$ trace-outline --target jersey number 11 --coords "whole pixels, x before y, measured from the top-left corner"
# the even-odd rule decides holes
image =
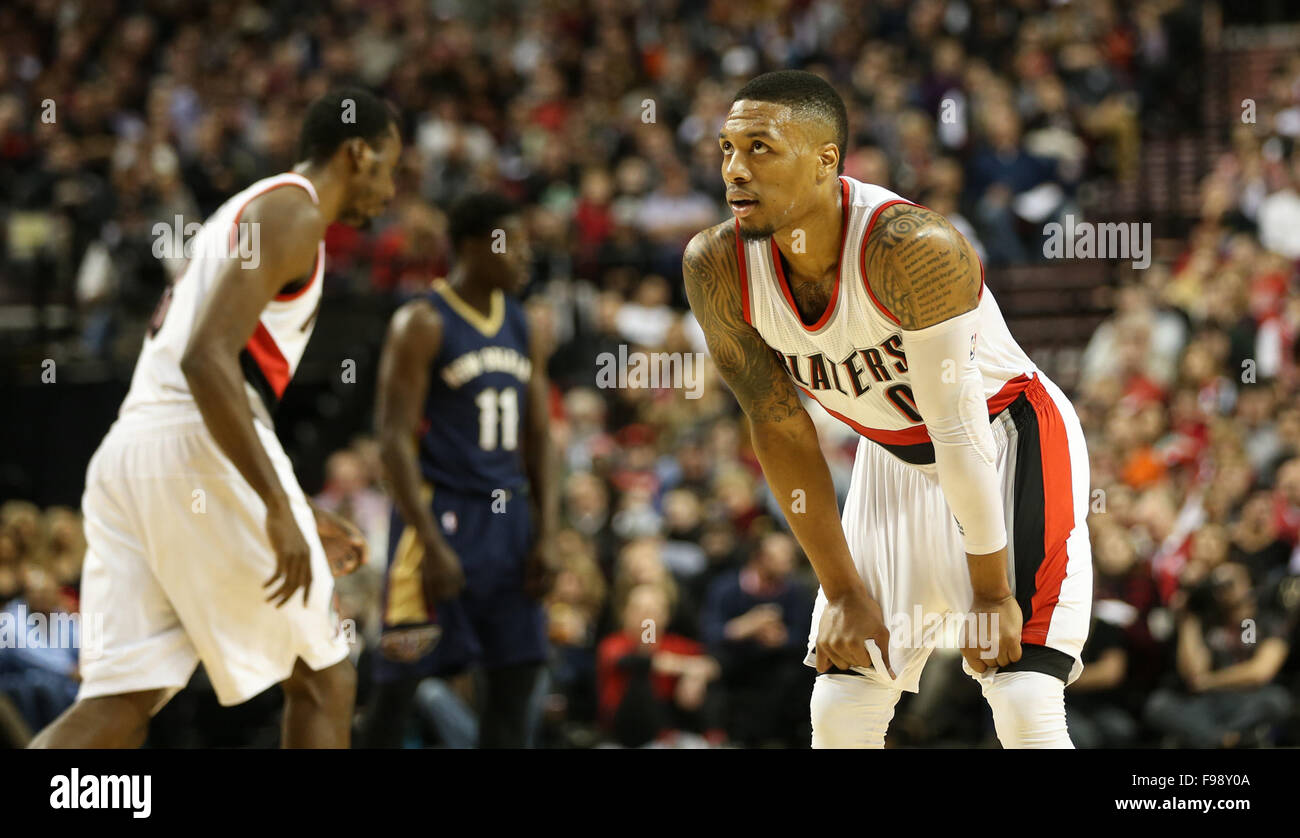
[[[475,403],[479,410],[479,445],[483,451],[494,451],[498,446],[505,450],[516,450],[518,443],[518,431],[519,417],[517,391],[514,387],[498,390],[486,388],[475,397]]]

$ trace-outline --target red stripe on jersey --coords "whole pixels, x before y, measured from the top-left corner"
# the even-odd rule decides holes
[[[890,445],[906,445],[923,444],[929,442],[928,433],[924,424],[917,425],[901,430],[889,430],[869,428],[828,407],[818,399],[814,393],[802,386],[796,385],[831,415],[843,422],[862,436],[879,443]]]
[[[271,387],[277,398],[282,397],[291,377],[288,363],[269,332],[259,320],[255,330],[246,347]]]
[[[747,262],[743,240],[740,231],[740,223],[737,217],[735,235],[741,294],[742,298],[743,316],[746,322],[752,326],[747,266]]]
[[[900,430],[891,430],[868,428],[829,408],[819,400],[813,392],[802,386],[796,385],[819,404],[830,414],[844,423],[861,435],[878,443],[892,445],[912,445],[931,442],[925,425],[921,424]],[[993,417],[1007,406],[1037,379],[1023,374],[1007,381],[997,394],[987,399],[989,417]]]
[[[863,236],[860,251],[860,272],[863,278],[863,282],[870,299],[880,312],[896,324],[901,325],[901,321],[878,301],[871,288],[867,275],[865,260],[865,249],[875,223],[881,211],[890,206],[898,204],[904,204],[918,206],[912,202],[901,199],[895,199],[881,203],[873,212]]]
[[[1031,601],[1032,613],[1022,630],[1022,643],[1046,644],[1052,615],[1060,594],[1068,563],[1067,540],[1075,525],[1070,451],[1065,423],[1058,409],[1039,379],[1035,378],[1024,393],[1035,411],[1038,427],[1042,468],[1044,515],[1044,557],[1035,575],[1035,592]]]

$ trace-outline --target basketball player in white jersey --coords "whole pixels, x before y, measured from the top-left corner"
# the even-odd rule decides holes
[[[348,747],[356,677],[333,608],[333,582],[314,516],[270,420],[311,336],[321,297],[327,226],[336,220],[359,226],[380,213],[394,192],[393,171],[402,147],[395,117],[385,103],[362,89],[338,89],[313,103],[305,116],[301,162],[293,171],[257,182],[222,205],[193,238],[191,261],[159,302],[118,418],[89,464],[83,506],[88,547],[82,578],[82,613],[103,616],[101,653],[82,656],[79,700],[34,740],[33,747],[135,747],[143,743],[151,716],[185,685],[201,660],[222,705],[238,704],[280,682],[285,694],[282,744],[287,747]]]
[[[1004,747],[1069,747],[1062,689],[1079,674],[1091,603],[1091,563],[1085,520],[1089,472],[1083,433],[1070,403],[1015,343],[988,288],[972,246],[942,217],[882,188],[840,176],[847,137],[846,107],[830,85],[811,73],[784,71],[756,77],[738,93],[719,134],[727,199],[735,219],[696,234],[683,258],[686,289],[715,363],[749,418],[753,443],[769,485],[821,581],[806,661],[818,670],[811,703],[814,747],[880,747],[901,691],[917,691],[921,670],[945,622],[962,624],[963,667],[980,682]],[[860,433],[858,452],[841,523],[831,478],[799,390]]]

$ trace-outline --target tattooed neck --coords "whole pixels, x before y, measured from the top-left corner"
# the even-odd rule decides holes
[[[805,325],[812,325],[820,319],[830,304],[832,294],[835,288],[834,275],[814,280],[803,279],[793,276],[790,266],[784,256],[778,249],[777,254],[781,264],[781,268],[787,279],[798,312]],[[838,264],[832,269],[838,273]]]

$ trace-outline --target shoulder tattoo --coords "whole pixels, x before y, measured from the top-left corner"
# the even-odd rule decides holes
[[[897,204],[884,209],[877,219],[866,244],[865,261],[868,282],[873,292],[887,310],[897,317],[904,329],[914,330],[938,323],[971,310],[978,305],[982,269],[970,243],[939,214],[914,205]]]

